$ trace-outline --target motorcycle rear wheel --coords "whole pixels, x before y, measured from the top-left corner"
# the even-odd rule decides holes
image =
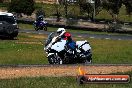
[[[38,29],[39,28],[35,27],[35,30],[38,31]]]
[[[47,26],[44,26],[43,29],[45,31],[47,31]]]

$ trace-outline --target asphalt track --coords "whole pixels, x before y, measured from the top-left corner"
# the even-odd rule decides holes
[[[83,33],[71,33],[73,37],[78,37],[82,38],[80,37],[89,38],[102,39],[107,39],[110,40],[108,39],[113,40],[132,40],[132,35],[127,35],[119,34],[113,35],[115,34],[97,34]],[[39,31],[24,29],[26,30],[21,30],[20,28],[19,32],[22,33],[28,33],[41,34],[46,34],[47,35],[51,33],[51,32],[40,30]]]

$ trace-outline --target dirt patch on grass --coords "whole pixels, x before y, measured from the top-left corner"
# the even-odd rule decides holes
[[[108,28],[108,25],[104,24],[97,24],[89,22],[78,22],[78,25],[81,26],[87,27],[90,28],[99,28],[97,29],[102,30],[104,28]]]
[[[28,37],[36,38],[41,39],[46,39],[48,37],[44,35],[28,35]]]
[[[25,37],[31,38],[42,39],[46,39],[47,37],[47,35],[41,34],[37,35],[39,34],[35,34],[27,33],[29,34],[22,33],[19,35],[23,36],[27,36]]]
[[[69,76],[77,76],[79,73],[78,69],[79,67],[83,68],[86,72],[86,73],[91,74],[108,74],[112,73],[123,72],[132,71],[132,66],[79,66],[81,65],[75,66],[70,66],[72,65],[68,66],[64,65],[64,66],[62,65],[58,66],[50,65],[52,66],[48,66],[34,67],[30,67],[32,66],[26,67],[0,67],[0,79],[18,78],[23,77],[34,77],[45,76],[54,77]]]
[[[15,42],[18,44],[34,44],[43,45],[42,42]]]

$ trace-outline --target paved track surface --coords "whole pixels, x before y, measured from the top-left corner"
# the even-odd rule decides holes
[[[13,66],[9,65],[3,66],[5,65],[1,66],[0,67],[0,79],[18,78],[23,77],[38,77],[42,76],[45,77],[45,76],[50,77],[54,77],[71,76],[76,76],[80,73],[79,72],[78,70],[80,66],[87,74],[107,74],[119,72],[123,72],[132,71],[132,65],[115,65],[117,64],[113,65],[82,65],[78,64],[80,65],[19,65]]]
[[[132,40],[132,35],[124,35],[118,34],[120,35],[106,34],[97,34],[83,33],[70,33],[74,36],[72,37],[76,36],[74,37],[85,37],[86,39],[86,37],[100,39],[106,39],[119,40]],[[40,30],[41,31],[29,30],[25,29],[27,30],[19,30],[20,33],[29,33],[42,34],[46,34],[47,35],[51,33],[51,32]]]

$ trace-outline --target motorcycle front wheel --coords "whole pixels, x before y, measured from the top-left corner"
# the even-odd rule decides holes
[[[48,56],[48,60],[49,64],[62,64],[62,62],[61,58],[56,56],[56,55],[53,54],[53,55]]]
[[[86,64],[91,64],[92,62],[92,57],[90,56],[88,57],[84,60],[85,65]]]
[[[35,30],[38,31],[38,29],[39,28],[35,27]]]

